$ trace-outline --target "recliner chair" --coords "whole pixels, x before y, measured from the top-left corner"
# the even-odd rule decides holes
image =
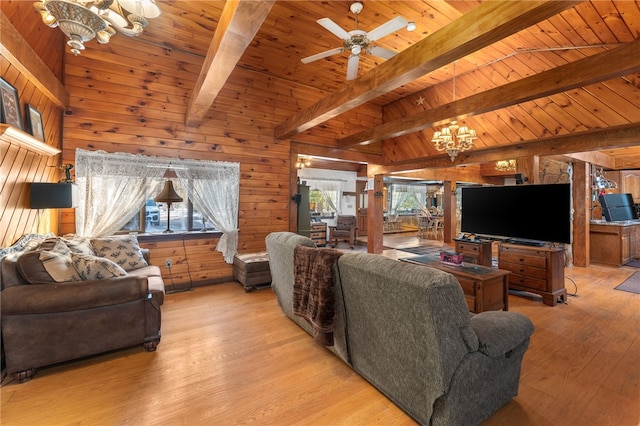
[[[352,250],[356,244],[357,232],[357,220],[356,216],[350,215],[339,215],[335,226],[329,226],[329,240],[331,247],[335,247],[339,241],[345,241],[349,243]]]

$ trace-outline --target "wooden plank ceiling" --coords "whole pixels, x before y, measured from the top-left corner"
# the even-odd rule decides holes
[[[369,31],[400,15],[417,25],[412,33],[404,28],[378,40],[375,44],[400,53],[386,61],[370,54],[361,54],[357,80],[345,81],[348,53],[343,52],[303,65],[302,58],[341,46],[341,41],[315,21],[327,16],[347,32],[355,28],[354,15],[349,12],[350,1],[276,1],[266,16],[255,16],[262,23],[243,53],[237,47],[225,49],[219,29],[229,25],[222,11],[234,1],[157,1],[164,14],[152,21],[140,39],[207,58],[204,64],[221,63],[250,70],[313,89],[300,98],[300,113],[274,128],[275,137],[309,143],[308,133],[326,121],[339,120],[345,111],[374,106],[382,111],[380,126],[369,130],[343,124],[346,133],[336,143],[330,153],[361,149],[362,144],[381,154],[387,171],[450,166],[450,161],[430,143],[434,131],[454,118],[476,130],[479,136],[473,150],[458,157],[453,165],[470,164],[529,155],[577,154],[608,168],[640,168],[640,41],[640,1],[619,0],[514,2],[510,1],[453,1],[431,0],[393,1],[363,1],[364,7],[358,18],[358,29]],[[203,117],[202,101],[185,122],[195,126]],[[194,91],[192,103],[206,97],[201,84]],[[200,81],[220,67],[204,66]],[[250,32],[257,24],[240,16]],[[218,91],[224,83],[219,77],[214,85]],[[580,144],[580,132],[585,132],[585,144]],[[585,157],[585,151],[600,154]]]

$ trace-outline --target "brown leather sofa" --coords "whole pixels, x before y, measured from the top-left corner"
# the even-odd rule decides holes
[[[164,287],[159,268],[151,265],[128,271],[125,276],[85,281],[31,283],[25,279],[25,270],[30,271],[29,275],[33,275],[39,266],[34,263],[25,265],[26,255],[19,266],[21,254],[3,256],[0,268],[2,348],[6,374],[11,374],[20,382],[28,381],[38,368],[105,352],[141,344],[149,351],[154,351],[160,342],[161,316],[160,306],[164,299]],[[141,253],[148,262],[148,250],[141,249]]]

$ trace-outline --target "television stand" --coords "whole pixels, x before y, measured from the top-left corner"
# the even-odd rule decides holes
[[[498,268],[512,272],[509,278],[509,288],[542,295],[544,305],[556,306],[558,301],[566,302],[567,294],[564,282],[564,249],[556,247],[535,247],[503,243],[499,247],[499,263]]]

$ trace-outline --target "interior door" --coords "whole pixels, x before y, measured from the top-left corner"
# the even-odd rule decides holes
[[[358,231],[358,236],[367,236],[367,217],[368,195],[366,189],[367,181],[356,181],[356,211]]]

